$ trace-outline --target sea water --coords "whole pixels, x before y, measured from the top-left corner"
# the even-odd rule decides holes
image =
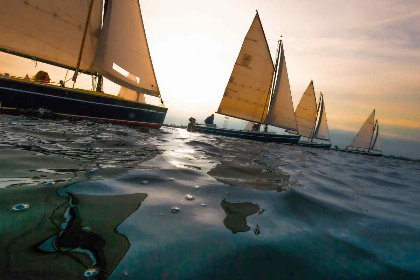
[[[335,151],[328,151],[288,145],[265,143],[190,133],[182,129],[168,128],[149,130],[99,123],[4,116],[0,120],[0,279],[236,279],[411,279],[420,278],[420,164],[388,158],[375,158]]]

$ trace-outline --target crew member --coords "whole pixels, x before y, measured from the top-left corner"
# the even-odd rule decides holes
[[[210,115],[212,116],[207,117],[204,121],[205,124],[208,125],[213,125],[214,123],[214,114]]]

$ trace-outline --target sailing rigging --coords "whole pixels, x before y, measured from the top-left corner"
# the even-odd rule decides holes
[[[240,51],[236,61],[217,112],[223,115],[261,124],[271,125],[286,129],[297,130],[291,93],[283,45],[282,41],[279,41],[279,46],[277,52],[276,64],[274,65],[260,18],[257,11],[254,19],[248,32],[245,37]],[[209,128],[209,127],[194,124],[194,130],[205,133],[225,135],[233,137],[252,139],[262,141],[269,141],[295,143],[299,141],[300,135],[283,135],[274,133],[254,131],[243,131],[228,129]]]
[[[128,0],[90,0],[57,0],[52,2],[45,0],[0,0],[2,8],[0,12],[0,51],[46,63],[75,71],[73,78],[75,83],[79,72],[106,78],[122,87],[121,93],[117,97],[97,92],[59,87],[51,84],[47,85],[16,78],[10,79],[4,75],[0,77],[0,100],[3,110],[16,113],[16,111],[46,109],[58,115],[80,118],[160,128],[166,115],[167,108],[142,103],[145,95],[157,97],[163,103],[153,66],[147,41],[139,2]],[[105,6],[104,18],[102,18],[103,6]],[[97,89],[101,90],[101,78]]]
[[[376,156],[382,156],[381,144],[379,130],[379,122],[376,118],[375,122],[375,110],[369,115],[369,116],[349,146],[346,147],[346,151],[349,152],[362,154]]]

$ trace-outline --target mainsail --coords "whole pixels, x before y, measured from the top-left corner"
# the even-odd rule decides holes
[[[104,21],[104,25],[100,35],[97,53],[93,65],[93,69],[110,80],[124,87],[135,91],[154,96],[159,97],[160,94],[152,63],[145,33],[139,2],[136,0],[108,0],[107,10]]]
[[[371,143],[374,131],[374,126],[375,110],[373,110],[373,111],[363,125],[352,142],[349,147],[355,148],[370,149],[371,145]]]
[[[292,131],[297,131],[296,121],[290,87],[286,63],[283,46],[280,41],[279,50],[280,54],[278,58],[278,66],[275,84],[269,110],[265,122],[266,124],[282,128]]]
[[[317,116],[317,109],[315,93],[313,83],[313,81],[311,81],[303,95],[299,103],[295,113],[298,132],[301,135],[309,138],[313,138],[313,132],[316,124]]]
[[[372,143],[371,150],[377,151],[381,151],[381,144],[379,130],[379,123],[377,119],[376,121],[376,123],[375,128],[376,126],[375,133],[375,137]]]
[[[329,131],[328,126],[326,114],[324,99],[323,95],[321,92],[319,111],[319,115],[317,127],[315,129],[313,136],[313,138],[317,138],[317,139],[329,141],[330,139]]]
[[[267,113],[268,108],[268,104],[274,70],[274,66],[259,16],[257,13],[249,30],[244,40],[226,89],[222,100],[219,106],[217,113],[242,119],[255,122],[263,122]]]
[[[0,0],[0,50],[7,51],[19,55],[38,59],[53,64],[69,68],[76,68],[79,55],[90,4],[91,1],[79,0]],[[81,69],[90,71],[97,47],[102,18],[102,0],[94,0],[84,45],[83,53],[80,66]]]

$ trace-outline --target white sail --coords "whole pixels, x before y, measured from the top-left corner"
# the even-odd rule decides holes
[[[374,131],[374,127],[375,109],[370,115],[361,128],[352,142],[349,147],[358,148],[369,149],[371,145],[372,138]]]
[[[246,131],[252,131],[252,130],[254,123],[255,122],[250,122],[248,121],[244,129]]]
[[[296,121],[290,87],[285,57],[282,43],[280,45],[280,52],[277,75],[274,88],[272,99],[270,104],[270,108],[267,115],[265,123],[274,126],[286,129],[288,130],[297,131]]]
[[[322,93],[321,94],[321,102],[319,110],[319,115],[318,124],[315,130],[313,137],[321,140],[325,140],[329,141],[330,139],[329,130],[327,121],[325,105],[324,100]]]
[[[218,109],[217,113],[242,119],[255,122],[263,122],[265,118],[268,108],[267,103],[268,103],[274,69],[273,63],[258,13],[257,13],[249,30],[245,38],[227,86],[222,100]]]
[[[75,68],[77,63],[91,0],[6,0],[0,0],[0,48],[6,49],[20,54]],[[95,55],[101,26],[102,16],[102,0],[94,0],[84,46],[83,53],[81,60],[80,69],[86,70],[90,69]]]
[[[110,80],[126,88],[146,94],[158,97],[160,94],[149,51],[139,4],[138,0],[109,0],[103,26],[100,37],[97,51],[93,66],[93,69]]]
[[[379,130],[379,124],[377,120],[376,123],[376,128],[375,139],[374,137],[372,145],[371,150],[377,151],[381,151],[381,144]]]
[[[313,82],[311,81],[304,93],[297,107],[295,115],[296,115],[296,121],[299,134],[306,137],[311,138],[316,124],[317,116],[317,109],[315,93],[314,89]]]

